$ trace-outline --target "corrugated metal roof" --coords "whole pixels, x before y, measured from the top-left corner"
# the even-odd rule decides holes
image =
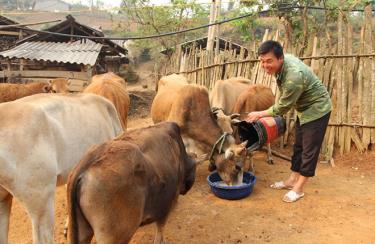
[[[73,16],[67,14],[66,20],[55,25],[51,26],[46,29],[42,29],[45,31],[67,34],[81,35],[84,36],[104,37],[103,32],[78,22],[76,20]],[[72,40],[72,38],[68,36],[58,36],[45,33],[38,33],[33,35],[29,36],[18,41],[17,44],[28,42],[44,41],[53,42],[68,42]],[[127,50],[122,46],[112,41],[107,39],[101,40],[93,40],[94,42],[103,44],[103,45],[111,47],[109,50],[115,53],[110,55],[118,55],[118,53],[127,54]],[[73,36],[73,40],[81,40],[87,38],[74,38]]]
[[[103,45],[99,43],[78,43],[80,42],[66,43],[42,42],[27,42],[8,50],[0,52],[0,56],[10,58],[21,58],[33,60],[40,60],[65,63],[90,65],[93,66],[96,62],[98,56]]]

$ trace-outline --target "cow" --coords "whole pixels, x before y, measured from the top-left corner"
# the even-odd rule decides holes
[[[53,231],[54,227],[54,201],[56,185],[63,185],[67,180],[69,172],[82,156],[92,145],[105,142],[122,133],[121,125],[114,107],[108,100],[93,94],[38,94],[13,101],[0,104],[0,113],[7,116],[0,116],[0,243],[8,243],[9,216],[13,197],[17,198],[27,211],[31,219],[33,230],[33,243],[54,243]]]
[[[215,168],[213,163],[216,155],[226,151],[234,142],[233,136],[227,133],[223,133],[216,120],[210,108],[208,93],[207,89],[203,86],[188,84],[176,90],[175,87],[164,87],[158,91],[151,105],[151,116],[154,123],[158,123],[164,121],[176,122],[180,126],[183,139],[188,152],[198,154],[209,153],[210,165],[209,169],[212,170]],[[235,175],[240,170],[232,164],[224,169],[235,173],[225,173],[218,171],[223,180],[230,184],[234,179],[224,177]]]
[[[273,105],[275,100],[275,97],[270,88],[263,85],[256,84],[249,87],[239,95],[233,109],[233,113],[240,114],[240,119],[245,119],[248,113],[255,111],[259,111],[267,109]],[[272,154],[271,151],[270,144],[268,144],[268,153],[267,160],[269,164],[273,164]],[[235,129],[235,137],[238,143],[239,137]]]
[[[225,80],[220,80],[216,81],[212,90],[210,93],[210,104],[212,108],[218,108],[223,110],[224,114],[232,114],[233,112],[234,106],[238,98],[241,93],[249,88],[251,84],[251,81],[245,78],[239,77],[235,77]]]
[[[23,84],[16,84],[4,83],[0,84],[0,103],[6,102],[13,101],[17,99],[35,94],[42,93],[47,93],[51,91],[51,87],[49,83],[45,82],[31,82],[33,83]]]
[[[83,93],[93,93],[101,96],[107,99],[113,103],[117,111],[118,115],[120,119],[123,130],[127,130],[127,120],[130,103],[129,95],[126,88],[120,80],[124,80],[120,77],[119,77],[112,73],[106,73],[108,74],[97,75],[93,76],[91,84],[84,89]]]
[[[251,81],[245,78],[241,77],[234,77],[226,80],[220,80],[216,81],[212,90],[210,93],[210,105],[220,127],[226,132],[233,134],[232,124],[236,121],[240,115],[232,112],[237,99],[240,94],[250,86]]]
[[[50,81],[51,87],[51,93],[69,93],[69,85],[70,83],[68,79],[64,78],[55,78],[57,79],[53,79]]]
[[[120,136],[110,141],[95,147],[89,151],[77,165],[69,176],[68,185],[69,239],[71,244],[90,243],[94,234],[98,243],[114,244],[119,243],[128,243],[138,227],[149,223],[156,222],[157,229],[154,243],[163,243],[163,237],[162,230],[167,220],[168,214],[173,208],[177,201],[179,194],[186,194],[193,185],[195,178],[195,162],[187,155],[177,123],[165,122],[147,128],[137,129],[124,133]]]
[[[275,97],[270,88],[266,86],[257,84],[256,85],[252,85],[242,92],[238,97],[235,103],[233,110],[234,113],[239,113],[242,119],[246,118],[247,114],[254,111],[259,111],[267,109],[273,105],[275,100]]]
[[[170,75],[164,76],[160,78],[160,79],[157,83],[155,89],[155,90],[157,93],[159,89],[164,89],[162,88],[166,87],[169,89],[177,90],[183,86],[189,84],[189,83],[186,77],[180,74],[172,74]]]
[[[126,88],[126,81],[124,79],[112,72],[108,72],[103,74],[98,75],[94,75],[91,80],[91,82],[96,82],[97,80],[102,81],[115,81],[121,84]]]

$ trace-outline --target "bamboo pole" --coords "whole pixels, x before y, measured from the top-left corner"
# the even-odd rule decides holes
[[[319,61],[315,59],[312,59],[311,64],[311,68],[315,74],[318,74],[318,77],[321,77],[321,75],[319,75],[321,71],[319,68],[318,63],[319,65]],[[311,56],[318,56],[318,39],[316,35],[315,35],[313,39],[312,53]]]
[[[369,59],[364,60],[363,73],[363,97],[362,104],[364,112],[363,115],[363,123],[366,125],[371,122],[371,114],[368,113],[371,111],[371,79],[370,81],[371,73],[371,63]],[[367,4],[365,8],[365,16],[364,39],[364,50],[371,50],[371,44],[372,46],[371,37],[371,4]],[[366,148],[367,148],[371,141],[371,130],[366,128],[363,129],[362,141]]]
[[[338,59],[336,68],[337,76],[337,107],[338,111],[337,112],[337,118],[339,123],[343,123],[343,114],[345,114],[345,104],[343,104],[343,100],[345,95],[343,93],[343,80],[344,78],[342,70],[344,63],[342,59]],[[339,56],[344,54],[343,46],[344,48],[343,26],[344,25],[343,20],[343,15],[342,11],[339,11],[338,22],[338,32],[337,30],[338,38],[338,52]],[[344,153],[344,132],[342,128],[340,127],[337,131],[338,135],[338,139],[339,151],[341,155]]]
[[[259,62],[255,65],[255,66],[253,70],[253,72],[252,79],[251,79],[253,84],[257,84],[257,80],[260,78],[258,77],[261,67],[259,66],[261,66]],[[262,42],[266,41],[268,38],[269,33],[269,29],[266,29],[265,34],[263,36]]]
[[[347,87],[347,94],[346,98],[347,104],[347,108],[346,121],[349,123],[353,122],[352,121],[352,104],[353,82],[353,71],[354,59],[352,58],[348,58],[347,61],[347,69],[343,72],[346,72],[346,77],[348,86]],[[353,30],[352,25],[348,22],[347,29],[347,54],[352,54],[353,52]],[[347,127],[346,130],[346,140],[344,150],[345,148],[345,152],[350,152],[351,148],[352,134],[352,128]]]

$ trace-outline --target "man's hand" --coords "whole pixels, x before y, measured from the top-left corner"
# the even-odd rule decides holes
[[[262,111],[256,111],[254,112],[250,112],[246,118],[245,117],[245,121],[250,122],[250,123],[255,121],[261,118],[262,116],[263,118],[262,113]]]

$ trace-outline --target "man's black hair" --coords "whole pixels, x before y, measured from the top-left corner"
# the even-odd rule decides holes
[[[270,52],[274,52],[273,53],[278,59],[283,57],[283,48],[279,42],[271,40],[270,40],[263,42],[258,49],[258,55],[262,55],[266,54]]]

